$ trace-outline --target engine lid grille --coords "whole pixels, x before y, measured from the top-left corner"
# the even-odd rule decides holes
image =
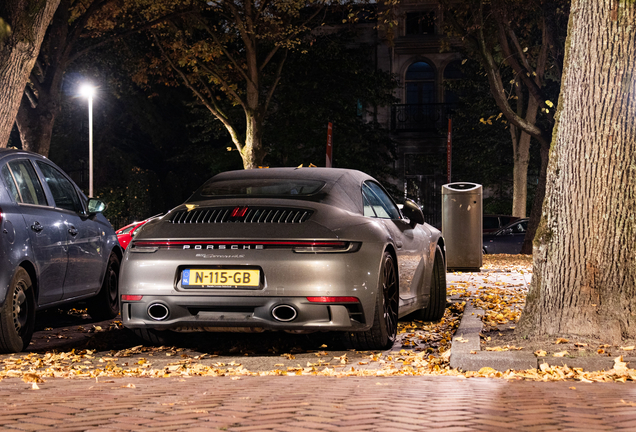
[[[313,214],[313,210],[283,207],[255,206],[230,206],[226,207],[198,208],[191,210],[184,210],[178,211],[170,218],[170,222],[178,224],[196,224],[219,223],[300,223],[304,222]]]

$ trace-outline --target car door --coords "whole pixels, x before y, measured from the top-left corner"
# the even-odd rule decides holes
[[[379,217],[391,235],[397,250],[397,269],[399,273],[399,287],[401,304],[409,304],[415,302],[417,294],[417,288],[421,286],[425,263],[423,253],[427,248],[427,243],[421,230],[416,229],[406,220],[402,216],[399,210],[393,201],[380,185],[372,181],[368,181],[363,184],[363,196],[365,200],[365,215]]]
[[[65,225],[68,244],[68,262],[64,284],[64,291],[63,298],[67,299],[96,292],[100,288],[105,264],[103,239],[101,229],[97,223],[88,218],[84,202],[73,183],[60,171],[52,165],[38,160],[37,164],[44,179],[50,190],[57,211]]]
[[[31,161],[27,159],[17,159],[8,162],[0,170],[0,174],[4,183],[17,205],[24,221],[25,228],[28,232],[30,244],[25,246],[31,250],[25,251],[27,256],[32,256],[37,270],[38,298],[38,305],[45,305],[61,299],[63,295],[63,285],[68,263],[68,252],[66,231],[63,221],[47,199],[43,187]]]
[[[497,245],[496,252],[494,253],[516,254],[520,253],[524,241],[527,228],[527,221],[522,221],[513,224],[501,232],[496,241]]]

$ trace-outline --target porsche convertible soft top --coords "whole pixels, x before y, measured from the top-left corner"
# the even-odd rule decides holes
[[[255,181],[261,182],[269,180],[285,180],[312,183],[320,182],[325,184],[315,190],[309,189],[314,193],[287,195],[275,194],[260,196],[267,197],[305,199],[323,203],[344,209],[359,214],[363,214],[363,199],[360,193],[360,185],[365,181],[375,181],[372,177],[360,171],[334,168],[319,168],[276,168],[252,170],[240,170],[221,173],[213,177],[194,193],[187,202],[195,202],[222,197],[227,199],[228,195],[219,196],[211,192],[216,188],[228,190],[227,183],[235,182],[239,185],[242,181],[253,185]],[[232,196],[244,196],[243,192]],[[249,195],[253,198],[257,195]]]

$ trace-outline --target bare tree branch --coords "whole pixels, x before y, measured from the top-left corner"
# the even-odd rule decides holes
[[[234,57],[219,39],[215,32],[211,30],[207,24],[199,17],[196,17],[196,19],[199,23],[206,31],[214,41],[218,47],[228,59],[233,64],[237,71],[239,71],[246,80],[250,79],[247,75],[243,69],[238,63]]]
[[[279,50],[280,46],[278,43],[268,54],[262,63],[259,69],[262,72],[266,66],[271,60],[278,50]],[[298,28],[303,28],[317,16],[324,7],[325,6],[321,6],[306,20]],[[279,43],[288,42],[296,34],[290,34],[289,36],[281,40]]]
[[[495,61],[487,45],[484,34],[483,9],[483,3],[480,2],[480,25],[477,31],[480,52],[483,59],[488,70],[487,76],[496,103],[508,120],[531,135],[540,142],[545,141],[549,141],[549,137],[544,136],[542,130],[534,124],[528,122],[514,111],[507,102],[505,95],[505,91],[502,84],[502,78]]]
[[[172,13],[151,21],[139,27],[117,34],[110,36],[95,44],[78,51],[69,57],[69,63],[71,63],[87,53],[97,48],[106,44],[126,37],[139,32],[150,29],[161,23],[178,17],[192,13],[195,9],[191,8]]]
[[[540,107],[545,109],[551,122],[555,122],[553,116],[545,102],[547,98],[541,88],[541,82],[532,78],[532,75],[535,74],[525,56],[523,49],[519,43],[515,33],[508,24],[504,25],[503,22],[506,21],[505,16],[500,15],[496,18],[498,29],[498,39],[505,57],[505,61],[518,75],[534,99],[538,102]],[[508,36],[512,40],[514,45],[517,50],[517,54],[524,64],[525,68],[521,66],[512,52],[508,40]],[[499,15],[503,11],[498,11]]]
[[[219,80],[228,93],[234,97],[235,101],[241,105],[243,109],[246,109],[245,101],[233,90],[228,82],[218,73],[214,71],[204,64],[198,64],[198,68],[199,67],[206,72],[211,75],[215,78]]]
[[[87,24],[90,19],[96,13],[104,6],[116,0],[97,0],[92,2],[90,6],[86,10],[79,19],[74,22],[68,32],[67,43],[63,53],[63,57],[70,58],[70,54],[75,44],[79,39]]]
[[[280,62],[277,69],[274,82],[269,90],[264,104],[263,113],[266,113],[270,103],[271,99],[280,80],[281,79],[283,66],[287,58],[288,50],[285,51],[283,58]]]
[[[230,134],[233,142],[239,151],[242,151],[243,147],[233,126],[231,125],[226,117],[213,106],[216,104],[207,99],[192,83],[186,74],[179,68],[177,66],[166,52],[163,47],[159,39],[153,30],[151,33],[163,57],[174,71],[180,76],[185,84],[199,99],[214,116],[221,121]]]

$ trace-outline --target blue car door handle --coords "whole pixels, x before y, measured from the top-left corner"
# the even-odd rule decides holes
[[[32,226],[31,224],[31,229],[36,232],[39,232],[43,230],[45,228],[37,221],[36,220]]]
[[[78,234],[78,230],[73,226],[71,226],[68,230],[69,234],[73,235],[71,236],[76,236]]]

